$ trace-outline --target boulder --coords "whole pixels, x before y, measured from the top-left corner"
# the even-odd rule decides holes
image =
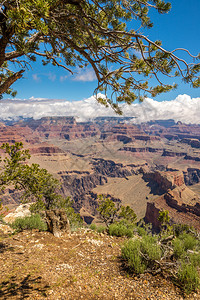
[[[29,204],[22,204],[17,207],[14,212],[8,214],[2,219],[7,223],[12,223],[14,222],[16,218],[30,216],[31,214],[31,213],[29,209],[29,208],[31,204],[32,203],[27,203]]]

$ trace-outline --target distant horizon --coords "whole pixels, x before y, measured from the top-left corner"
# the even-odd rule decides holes
[[[40,119],[43,117],[75,117],[78,122],[90,121],[98,117],[119,117],[111,108],[107,108],[97,102],[94,96],[89,97],[89,98],[77,101],[68,101],[61,99],[33,98],[29,99],[18,99],[14,100],[6,99],[0,101],[0,120],[16,121],[21,118],[28,119],[26,118]],[[184,94],[185,95],[179,95],[173,100],[159,102],[147,97],[142,103],[134,103],[130,105],[122,104],[120,106],[123,112],[122,117],[128,117],[133,119],[132,123],[138,124],[155,120],[167,120],[171,119],[176,122],[180,121],[186,124],[200,124],[200,97],[192,98],[188,95]]]

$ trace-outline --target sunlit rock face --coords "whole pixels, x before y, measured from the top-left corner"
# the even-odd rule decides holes
[[[16,219],[17,218],[21,217],[22,218],[28,216],[32,215],[31,214],[31,213],[29,209],[29,208],[31,204],[30,203],[28,204],[21,204],[16,208],[14,212],[9,213],[4,217],[4,221],[8,223],[13,223]]]
[[[167,210],[169,213],[170,218],[172,223],[187,224],[195,228],[200,232],[200,197],[194,192],[185,185],[184,181],[184,177],[183,173],[174,174],[171,172],[164,175],[164,180],[162,180],[161,185],[163,188],[163,183],[166,183],[165,187],[167,188],[165,193],[160,196],[150,203],[151,202],[147,203],[147,208],[145,218],[146,223],[152,223],[154,229],[159,230],[161,224],[158,220],[159,214],[160,211]],[[153,179],[159,181],[161,177],[156,177]],[[171,187],[169,183],[169,182],[171,182]]]

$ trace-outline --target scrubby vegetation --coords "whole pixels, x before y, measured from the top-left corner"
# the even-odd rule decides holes
[[[121,237],[119,236],[133,237],[133,226],[135,225],[131,224],[127,224],[127,222],[120,222],[112,224],[108,227],[108,231],[109,235],[116,236]]]
[[[64,208],[66,212],[68,219],[69,220],[71,229],[74,230],[83,226],[83,221],[80,215],[80,214],[75,212],[72,206],[73,205],[73,201],[69,198],[71,197],[67,197],[65,200],[64,198],[60,205],[60,208]]]
[[[125,236],[129,238],[124,244],[121,249],[122,259],[131,272],[139,275],[146,272],[153,274],[157,274],[159,273],[169,278],[185,292],[188,294],[195,290],[199,287],[200,281],[198,270],[200,266],[200,235],[193,229],[186,225],[171,224],[168,211],[161,211],[159,215],[159,220],[161,224],[160,231],[159,233],[153,233],[151,225],[140,222],[137,226],[135,223],[136,218],[133,211],[130,207],[122,207],[119,203],[115,204],[112,200],[101,196],[100,199],[99,212],[107,227],[107,231],[109,235],[118,236]]]
[[[29,150],[23,148],[23,143],[16,142],[14,145],[4,144],[0,147],[6,152],[3,160],[0,156],[0,161],[2,161],[0,176],[0,189],[3,190],[9,185],[13,186],[14,188],[23,192],[22,195],[21,202],[35,202],[30,207],[30,211],[34,214],[29,218],[24,218],[17,221],[15,225],[21,230],[26,229],[32,229],[32,225],[37,226],[36,228],[40,229],[39,223],[34,223],[35,218],[39,222],[39,215],[45,215],[45,210],[58,209],[64,209],[69,220],[71,228],[74,229],[81,226],[83,222],[79,214],[76,214],[72,206],[73,204],[69,197],[65,198],[62,196],[60,188],[60,182],[49,173],[46,169],[42,168],[37,164],[28,165],[26,162],[30,157]],[[1,208],[0,206],[0,219],[1,217]]]
[[[122,248],[122,257],[129,270],[137,274],[140,274],[146,272],[154,274],[160,273],[172,279],[174,283],[180,287],[185,293],[190,293],[199,287],[200,280],[198,272],[198,268],[200,267],[200,239],[198,233],[187,226],[180,225],[170,226],[167,224],[162,224],[162,228],[160,234],[152,234],[148,227],[137,227],[137,234],[133,239],[126,241]]]
[[[37,229],[41,231],[45,231],[47,230],[47,226],[46,224],[39,214],[32,214],[31,216],[27,216],[22,218],[22,217],[16,219],[10,226],[18,232],[28,229],[28,230]]]
[[[99,206],[97,210],[98,210],[100,217],[105,224],[106,224],[107,228],[112,224],[118,222],[124,219],[127,223],[132,224],[136,222],[137,218],[137,217],[134,211],[128,206],[122,206],[121,203],[112,201],[109,197],[107,197],[104,195],[99,195]]]

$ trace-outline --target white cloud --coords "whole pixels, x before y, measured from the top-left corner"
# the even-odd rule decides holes
[[[139,104],[132,104],[129,108],[127,105],[123,105],[123,110],[125,115],[130,116],[135,116],[138,123],[152,120],[161,119],[173,119],[176,121],[181,121],[185,123],[195,123],[200,124],[200,113],[199,115],[200,107],[200,98],[192,98],[187,95],[180,95],[175,99],[170,101],[166,101],[158,102],[154,100],[149,98],[145,99],[143,103]]]
[[[60,82],[64,82],[68,77],[68,75],[64,75],[66,76],[60,76]]]
[[[84,69],[80,70],[78,74],[74,76],[72,80],[75,81],[91,82],[96,80],[97,79],[94,71],[92,71],[94,70],[90,68],[88,69]]]
[[[56,80],[56,75],[53,73],[49,72],[48,75],[48,79],[53,82]]]
[[[116,115],[111,108],[106,108],[98,103],[93,95],[90,98],[79,101],[70,101],[55,99],[36,98],[32,97],[27,100],[0,100],[0,119],[16,119],[20,116],[27,118],[33,117],[35,120],[47,116],[75,116],[78,121],[87,121],[99,116],[116,116]],[[138,123],[144,122],[157,119],[173,119],[176,121],[181,121],[185,123],[195,123],[200,124],[200,98],[192,98],[187,95],[179,95],[175,100],[158,102],[149,98],[145,99],[143,103],[138,103],[129,105],[125,104],[121,105],[124,115],[124,116],[133,117],[133,122]]]
[[[33,101],[40,101],[44,100],[44,101],[48,100],[49,102],[49,99],[47,98],[37,98],[33,96],[31,96],[28,100]],[[28,101],[26,100],[28,99],[24,99],[23,101]]]
[[[39,82],[41,81],[41,78],[37,75],[39,74],[33,74],[32,77],[34,81]]]

